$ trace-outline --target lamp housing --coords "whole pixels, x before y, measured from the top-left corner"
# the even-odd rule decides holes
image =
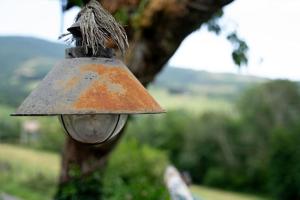
[[[96,144],[102,143],[112,139],[120,132],[126,123],[128,115],[137,114],[152,114],[165,112],[143,86],[135,77],[121,60],[115,58],[99,57],[84,57],[79,55],[84,55],[84,49],[80,47],[66,49],[66,58],[58,63],[47,75],[37,88],[28,96],[12,116],[58,116],[65,130],[72,138],[81,143]],[[106,52],[102,50],[102,55],[110,55],[109,48]]]

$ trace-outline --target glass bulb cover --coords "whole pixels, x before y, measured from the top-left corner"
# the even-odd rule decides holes
[[[126,123],[128,115],[120,114],[121,115],[115,114],[102,114],[100,115],[61,115],[60,120],[65,130],[71,137],[77,141],[82,143],[93,144],[97,144],[105,142],[116,136],[122,129]]]

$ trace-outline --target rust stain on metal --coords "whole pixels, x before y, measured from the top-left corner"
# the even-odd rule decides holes
[[[81,92],[78,99],[74,102],[73,106],[77,109],[89,109],[112,110],[124,110],[128,111],[133,110],[141,110],[145,109],[156,110],[160,107],[150,95],[147,95],[147,91],[143,87],[137,80],[135,77],[128,72],[126,68],[117,66],[112,66],[108,67],[102,64],[92,64],[81,67],[81,73],[92,72],[96,73],[100,76],[99,80],[93,80],[87,89]]]
[[[65,81],[64,85],[63,85],[65,90],[69,90],[73,88],[79,83],[80,79],[80,77],[73,77],[69,79],[70,80]]]

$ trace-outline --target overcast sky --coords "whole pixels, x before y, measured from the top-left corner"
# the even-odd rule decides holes
[[[272,78],[286,78],[300,81],[300,0],[236,0],[225,8],[225,14],[221,22],[227,27],[237,29],[238,33],[248,44],[250,48],[249,58],[250,62],[248,66],[241,71],[242,74],[247,74],[267,77]],[[53,41],[56,41],[60,33],[60,5],[58,0],[0,0],[0,35],[13,35],[37,37]],[[174,66],[190,68],[215,72],[229,72],[238,73],[237,67],[233,63],[231,59],[231,46],[224,36],[217,36],[207,31],[204,26],[199,30],[192,34],[184,41],[179,49],[169,63]],[[74,9],[65,14],[64,19],[64,27],[68,27],[72,24],[78,9]]]

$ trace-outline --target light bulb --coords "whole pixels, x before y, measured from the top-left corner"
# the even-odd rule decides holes
[[[122,129],[126,123],[128,115],[122,114],[102,114],[100,115],[61,115],[60,120],[65,130],[71,137],[77,141],[82,143],[93,144],[97,144],[105,142],[116,136]]]

